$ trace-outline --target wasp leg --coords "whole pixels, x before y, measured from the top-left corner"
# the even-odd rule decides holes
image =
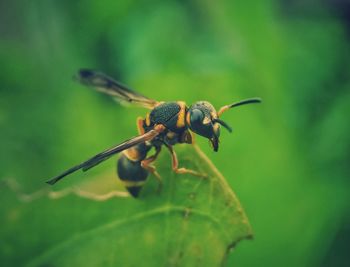
[[[162,188],[163,182],[162,184],[162,179],[158,172],[156,170],[155,166],[151,165],[151,163],[155,161],[157,158],[161,150],[161,147],[156,147],[156,153],[153,155],[141,161],[141,165],[143,168],[147,170],[155,176],[157,181],[158,181],[158,187],[157,191],[160,192]]]
[[[172,167],[174,172],[180,174],[190,174],[194,176],[205,178],[207,177],[207,174],[197,172],[197,171],[192,170],[185,168],[180,168],[179,169],[177,156],[172,146],[168,145],[165,146],[169,149],[169,150],[171,154],[172,158]]]
[[[142,117],[138,117],[137,120],[137,127],[139,135],[141,135],[145,133],[145,131],[143,127],[143,123],[144,121]]]

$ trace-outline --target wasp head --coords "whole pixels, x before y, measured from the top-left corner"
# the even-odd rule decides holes
[[[223,112],[233,107],[245,104],[254,103],[258,103],[262,101],[258,98],[251,98],[235,103],[221,107],[218,112],[216,110],[213,105],[206,101],[201,101],[197,102],[190,106],[186,116],[186,121],[189,128],[194,132],[204,137],[208,138],[212,147],[215,152],[217,152],[219,147],[220,127],[222,126],[232,133],[232,128],[225,122],[219,118]]]
[[[229,126],[218,118],[217,112],[213,106],[209,102],[203,101],[199,101],[190,106],[188,111],[186,120],[189,127],[192,131],[204,137],[208,138],[214,150],[214,151],[218,151],[220,132],[220,125],[222,125],[228,129],[231,133],[232,129]]]

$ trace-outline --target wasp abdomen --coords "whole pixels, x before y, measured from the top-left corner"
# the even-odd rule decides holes
[[[120,179],[124,184],[126,188],[132,196],[136,198],[139,194],[148,176],[148,171],[141,166],[141,161],[144,160],[150,147],[148,147],[145,143],[141,143],[124,151],[123,152],[120,157],[117,164],[117,172]]]
[[[118,161],[117,168],[118,175],[121,181],[124,183],[125,187],[128,191],[133,197],[137,198],[142,188],[145,183],[148,176],[148,171],[144,169],[141,165],[141,162],[137,161],[137,162],[132,161],[122,154]]]

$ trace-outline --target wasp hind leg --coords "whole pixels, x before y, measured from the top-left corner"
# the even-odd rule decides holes
[[[157,191],[160,192],[162,188],[163,184],[162,179],[158,172],[157,171],[155,166],[151,165],[151,163],[155,161],[157,158],[161,150],[161,147],[156,147],[156,153],[153,155],[141,161],[141,166],[148,171],[154,175],[158,183],[158,187]]]
[[[190,174],[197,177],[206,178],[207,176],[207,174],[198,172],[190,169],[184,168],[183,167],[179,168],[178,163],[178,159],[176,154],[172,146],[168,145],[166,145],[169,150],[172,157],[172,168],[175,173],[182,174]]]

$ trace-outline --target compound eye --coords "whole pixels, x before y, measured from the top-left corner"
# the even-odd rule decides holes
[[[196,124],[201,124],[204,118],[204,115],[202,111],[198,109],[193,109],[190,114],[190,117],[191,125]]]

